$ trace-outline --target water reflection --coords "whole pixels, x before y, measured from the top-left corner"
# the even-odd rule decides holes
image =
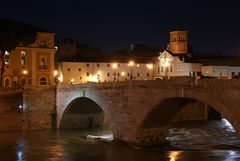
[[[17,140],[16,143],[16,149],[17,149],[16,153],[17,161],[23,161],[24,159],[24,151],[25,153],[28,148],[28,145],[26,140],[23,138],[21,138]]]
[[[189,160],[200,161],[225,161],[240,160],[240,138],[234,135],[230,129],[233,127],[227,127],[225,120],[222,121],[206,123],[202,122],[191,124],[185,123],[170,130],[171,134],[169,137],[170,144],[165,146],[157,146],[153,148],[134,149],[124,144],[113,142],[102,141],[102,139],[111,139],[111,133],[99,133],[95,131],[91,133],[84,132],[76,130],[74,131],[37,131],[26,133],[0,133],[0,160],[3,161],[79,161],[81,160],[92,161],[154,161],[158,160],[165,161],[185,161]]]
[[[170,159],[169,161],[176,161],[180,158],[181,158],[182,151],[171,151],[167,153],[169,154],[168,155]]]

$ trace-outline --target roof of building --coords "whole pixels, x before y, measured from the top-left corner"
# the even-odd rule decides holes
[[[240,66],[240,59],[238,58],[223,56],[221,57],[215,56],[217,57],[189,57],[185,59],[186,62],[193,63],[200,63],[206,66],[212,65],[215,66]]]

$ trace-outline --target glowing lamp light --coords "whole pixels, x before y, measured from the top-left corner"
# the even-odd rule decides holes
[[[58,78],[59,81],[62,82],[63,82],[63,78],[62,73]]]
[[[9,55],[9,52],[7,51],[5,51],[5,55]]]
[[[97,75],[101,75],[101,72],[99,71],[98,70]]]
[[[54,72],[54,77],[56,77],[58,75],[58,71],[56,69]]]
[[[121,75],[124,76],[125,74],[125,72],[122,72]]]
[[[128,65],[131,66],[135,65],[134,64],[133,60],[132,62],[131,60]]]
[[[152,69],[153,68],[153,64],[147,64],[147,66],[146,64],[147,68]]]
[[[113,63],[112,66],[115,70],[117,68],[117,64],[115,63]]]
[[[22,72],[24,75],[28,74],[28,71],[27,70],[23,70]]]
[[[76,81],[73,79],[71,79],[71,83],[74,83]]]

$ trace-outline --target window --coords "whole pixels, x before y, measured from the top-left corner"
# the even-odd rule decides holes
[[[79,68],[78,71],[81,71],[81,68]]]
[[[118,78],[120,75],[120,73],[117,73]]]
[[[107,64],[107,67],[110,67],[110,64]]]
[[[21,65],[24,65],[25,67],[26,63],[26,52],[25,51],[21,51]]]
[[[45,42],[43,41],[41,41],[39,45],[40,48],[45,48],[46,46]]]
[[[128,78],[130,75],[130,73],[128,73]]]
[[[158,67],[158,73],[160,73],[160,67]]]
[[[170,72],[172,72],[172,66],[170,66]]]
[[[89,64],[86,64],[86,67],[89,67]]]
[[[5,65],[9,65],[11,63],[10,58],[10,53],[7,51],[5,51],[4,59],[5,63]]]
[[[88,78],[89,74],[88,71],[86,75],[87,75]]]
[[[80,77],[80,81],[82,78],[83,77]]]
[[[149,77],[149,73],[147,73],[147,77]]]
[[[140,73],[137,73],[137,77],[140,77]]]
[[[161,66],[161,73],[163,73],[163,66]]]
[[[235,72],[231,72],[231,75],[234,76],[235,76]]]
[[[70,68],[66,69],[69,71],[70,71]]]
[[[100,64],[97,64],[97,67],[100,67]]]
[[[44,77],[43,76],[40,80],[40,85],[47,85],[47,79]]]
[[[47,69],[47,64],[46,57],[40,57],[40,69]]]
[[[10,87],[10,79],[5,79],[5,87],[8,87],[6,88]]]
[[[110,73],[107,73],[107,77],[111,76],[110,75]]]
[[[120,64],[118,64],[118,67],[120,67]]]

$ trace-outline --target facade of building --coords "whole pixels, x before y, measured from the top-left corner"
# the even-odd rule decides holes
[[[170,52],[166,50],[162,52],[158,58],[158,75],[164,77],[184,76],[193,76],[197,73],[201,71],[201,68],[202,64],[198,63],[191,63],[185,62],[184,57],[178,56],[176,56],[170,53]]]
[[[201,71],[204,76],[208,76],[220,78],[228,78],[228,79],[236,77],[240,78],[240,67],[224,66],[202,66],[201,69]]]
[[[107,62],[63,62],[59,63],[59,67],[58,76],[59,81],[64,84],[77,83],[98,82],[122,81],[129,80],[146,80],[153,79],[155,73],[153,64],[136,63],[132,61],[124,63],[111,62],[113,63]]]
[[[50,85],[54,84],[54,56],[55,52],[54,43],[54,33],[46,32],[38,32],[37,34],[36,41],[32,44],[28,46],[19,46],[10,52],[6,51],[4,56],[5,58],[4,66],[5,64],[5,69],[3,77],[3,83],[4,87],[24,86]]]
[[[202,64],[200,63],[190,63],[185,61],[185,57],[186,58],[192,55],[188,51],[188,33],[187,31],[177,30],[178,31],[174,31],[170,32],[170,39],[168,48],[162,52],[160,52],[160,54],[158,58],[158,64],[155,66],[158,66],[158,75],[164,77],[187,76],[195,76],[196,74],[201,72],[201,68]]]
[[[181,30],[178,30],[170,32],[169,49],[169,51],[173,54],[177,55],[188,54],[188,31]]]

